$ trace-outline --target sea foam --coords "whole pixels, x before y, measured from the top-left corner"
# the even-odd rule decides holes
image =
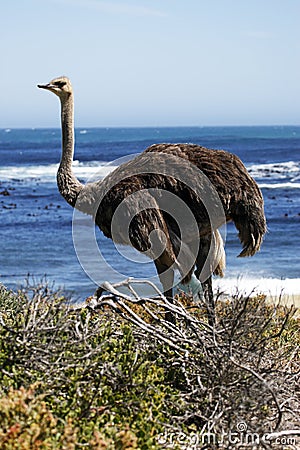
[[[14,180],[23,181],[38,180],[40,184],[44,182],[47,183],[52,182],[56,183],[56,175],[59,165],[60,164],[49,164],[47,165],[34,165],[12,166],[0,167],[0,181],[7,181]],[[75,176],[83,180],[102,179],[118,166],[106,164],[93,161],[88,163],[81,163],[75,160],[73,164],[73,169]]]
[[[273,278],[264,278],[242,277],[243,276],[234,278],[232,277],[214,280],[214,288],[222,292],[232,295],[238,293],[245,295],[263,294],[277,298],[283,295],[288,295],[292,297],[294,295],[300,295],[300,278],[294,278],[279,279]]]

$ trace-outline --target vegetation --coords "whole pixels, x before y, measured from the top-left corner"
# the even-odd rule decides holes
[[[205,319],[205,305],[194,306],[183,296],[172,307],[160,301],[132,301],[116,297],[105,297],[101,308],[94,308],[88,303],[77,309],[64,296],[44,283],[30,286],[16,294],[0,286],[0,448],[4,450],[67,449],[142,449],[171,448],[229,448],[230,432],[241,442],[247,438],[248,449],[251,443],[248,439],[261,439],[256,448],[272,448],[272,439],[262,440],[265,433],[299,429],[300,398],[296,388],[299,382],[299,320],[295,317],[293,309],[268,304],[264,297],[246,298],[239,296],[217,302],[215,327],[210,327]],[[163,316],[166,308],[170,308],[176,316],[176,326],[164,321]]]

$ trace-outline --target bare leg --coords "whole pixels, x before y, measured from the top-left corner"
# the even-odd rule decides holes
[[[214,326],[215,322],[215,304],[213,295],[212,284],[212,276],[209,276],[209,278],[203,282],[201,282],[203,290],[204,298],[206,302],[207,306],[207,308],[208,322],[210,326]]]
[[[158,259],[154,261],[159,278],[163,287],[163,292],[165,296],[168,300],[169,302],[173,303],[173,290],[172,288],[174,280],[174,273],[167,265],[163,264],[161,260],[159,259]],[[173,314],[171,312],[167,311],[165,315],[165,319],[171,323],[175,323],[175,318]]]
[[[213,326],[215,322],[215,313],[214,311],[215,307],[212,286],[212,274],[210,273],[206,274],[206,278],[203,282],[203,279],[199,279],[203,276],[202,270],[205,264],[209,253],[211,242],[211,236],[209,235],[201,238],[200,243],[199,252],[197,258],[195,275],[201,282],[204,298],[206,302],[207,307],[207,311],[208,321],[209,325]]]

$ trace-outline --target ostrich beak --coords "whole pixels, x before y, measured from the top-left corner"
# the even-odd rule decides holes
[[[56,87],[54,86],[49,83],[48,84],[42,85],[43,84],[38,84],[37,87],[40,88],[50,90],[50,89]]]

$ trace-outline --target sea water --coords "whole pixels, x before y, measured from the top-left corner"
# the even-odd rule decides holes
[[[282,289],[287,293],[300,293],[300,127],[292,126],[277,127],[188,127],[166,128],[98,128],[77,129],[74,169],[76,175],[83,183],[94,174],[100,179],[114,169],[125,156],[141,152],[149,145],[161,142],[190,142],[211,148],[223,149],[234,153],[240,157],[261,188],[264,198],[268,229],[260,252],[251,258],[237,258],[241,248],[234,225],[230,222],[226,228],[226,241],[225,246],[227,261],[226,277],[220,282],[214,279],[214,286],[229,290],[241,287],[255,288],[275,295],[280,294]],[[61,152],[61,133],[59,129],[1,129],[0,137],[0,282],[11,288],[15,289],[22,285],[28,274],[38,280],[46,275],[48,280],[62,287],[77,299],[82,299],[92,294],[97,286],[89,277],[77,257],[72,235],[73,210],[59,194],[56,184],[56,174]],[[99,266],[99,280],[114,282],[126,277],[147,278],[155,277],[156,273],[153,262],[143,257],[139,258],[133,249],[117,247],[99,231],[96,237],[102,257],[113,268],[113,272],[107,271],[107,265]],[[112,273],[119,274],[115,278]]]

